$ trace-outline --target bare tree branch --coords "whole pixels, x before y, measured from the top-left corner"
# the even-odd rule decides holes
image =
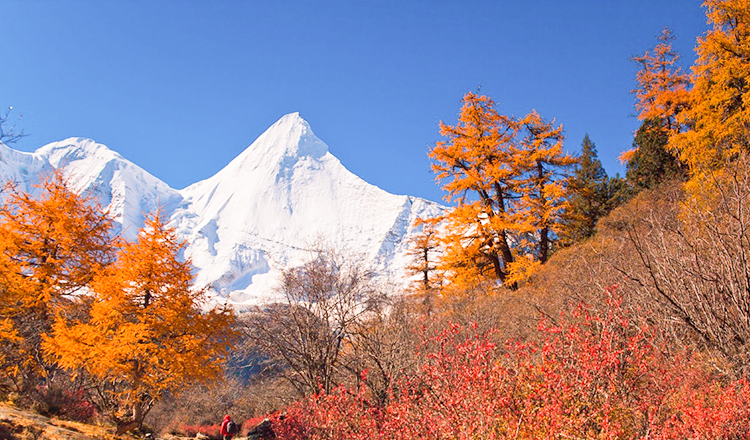
[[[23,115],[19,116],[14,122],[10,123],[10,114],[13,108],[9,107],[4,114],[0,114],[0,142],[9,145],[16,142],[22,138],[27,136],[23,130],[17,132],[17,128],[23,117]]]

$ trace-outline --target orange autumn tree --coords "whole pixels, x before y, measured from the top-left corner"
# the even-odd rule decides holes
[[[442,285],[442,275],[438,269],[437,263],[441,248],[440,236],[437,227],[440,218],[432,218],[426,219],[418,218],[415,224],[423,229],[411,239],[408,254],[411,258],[411,263],[406,268],[411,275],[418,275],[419,279],[414,281],[412,289],[422,301],[427,314],[431,313],[434,292]]]
[[[644,55],[632,57],[631,60],[639,64],[640,68],[636,75],[637,88],[631,91],[635,95],[637,116],[643,123],[632,148],[622,153],[620,157],[621,162],[628,163],[631,167],[642,168],[639,162],[651,160],[657,155],[670,155],[665,149],[666,144],[654,146],[650,144],[645,146],[648,151],[639,152],[644,136],[651,134],[643,131],[654,132],[651,137],[661,135],[664,139],[683,130],[684,126],[677,116],[688,108],[689,89],[691,84],[690,77],[678,66],[679,54],[672,49],[674,37],[670,29],[665,27],[657,39],[658,43],[651,51],[647,51]],[[655,148],[658,151],[649,151]],[[645,155],[645,158],[638,157]]]
[[[454,126],[441,123],[441,134],[449,140],[437,143],[430,153],[438,180],[447,181],[442,188],[448,192],[446,200],[457,202],[457,206],[444,216],[446,226],[443,238],[445,253],[441,263],[452,284],[471,285],[489,279],[495,279],[514,289],[548,258],[567,197],[566,173],[577,161],[562,151],[562,127],[546,122],[534,111],[521,120],[498,114],[493,99],[470,92],[464,96],[458,123]]]
[[[16,392],[24,392],[38,384],[40,380],[51,379],[56,365],[44,357],[39,345],[43,337],[50,332],[55,314],[70,307],[73,295],[85,290],[93,276],[113,260],[114,254],[112,231],[113,221],[90,196],[78,194],[70,189],[61,171],[57,170],[42,178],[37,187],[38,196],[33,196],[12,184],[6,185],[6,201],[0,208],[0,373],[0,386],[15,388]]]
[[[689,127],[684,132],[670,138],[669,145],[689,167],[692,176],[700,176],[705,172],[721,168],[725,162],[740,153],[750,151],[750,68],[750,0],[705,0],[703,5],[707,10],[709,30],[703,37],[698,38],[697,59],[693,67],[691,76],[694,85],[689,94],[689,106],[681,115],[682,122]]]
[[[642,121],[649,120],[659,120],[664,128],[672,132],[679,132],[679,124],[676,116],[687,107],[688,90],[690,85],[689,76],[683,72],[677,64],[679,56],[672,48],[673,35],[671,29],[665,28],[658,38],[659,43],[651,51],[647,51],[644,55],[631,58],[642,66],[636,75],[637,88],[631,92],[636,95],[636,108],[638,112],[637,118]]]
[[[193,383],[205,383],[221,375],[222,358],[226,356],[235,333],[233,329],[234,316],[231,310],[215,308],[205,311],[206,290],[192,287],[191,261],[181,261],[179,256],[185,244],[177,239],[174,230],[164,225],[161,214],[148,218],[136,242],[126,244],[119,254],[119,259],[91,284],[95,298],[86,319],[68,319],[63,315],[58,316],[51,337],[45,338],[44,351],[56,359],[60,366],[73,371],[81,369],[89,375],[96,387],[97,403],[123,431],[139,426],[154,403],[167,392],[175,393]]]
[[[563,222],[562,218],[568,199],[567,185],[571,168],[577,163],[577,159],[563,151],[563,125],[555,127],[553,122],[547,122],[534,110],[520,121],[525,136],[520,140],[521,147],[515,160],[516,166],[519,172],[519,196],[513,201],[513,209],[516,213],[516,246],[519,250],[519,255],[509,267],[510,282],[519,281],[527,278],[542,264],[548,260],[555,237],[557,237]]]
[[[443,261],[453,282],[472,282],[479,278],[491,276],[505,283],[508,276],[507,267],[515,260],[510,245],[510,231],[513,227],[510,209],[511,198],[515,197],[517,171],[511,166],[517,125],[511,118],[498,114],[493,99],[470,92],[464,96],[458,123],[454,126],[440,122],[440,133],[449,140],[439,142],[429,152],[433,170],[440,181],[448,180],[442,187],[447,193],[445,199],[450,202],[457,202],[457,206],[444,217],[447,223],[446,254]]]

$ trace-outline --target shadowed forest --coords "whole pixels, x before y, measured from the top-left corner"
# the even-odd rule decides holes
[[[622,153],[626,176],[608,176],[597,157],[596,139],[567,140],[567,150],[580,141],[580,154],[566,153],[563,127],[545,114],[506,115],[491,97],[469,91],[463,98],[456,118],[436,126],[443,139],[428,150],[435,177],[452,206],[440,218],[420,219],[422,234],[411,243],[410,285],[379,282],[357,256],[321,246],[304,265],[284,270],[276,289],[283,301],[240,311],[224,307],[206,308],[206,289],[193,284],[190,261],[180,258],[184,246],[158,212],[150,215],[136,242],[112,235],[113,221],[93,196],[72,192],[61,172],[43,177],[36,197],[9,182],[3,187],[0,226],[0,397],[13,405],[70,420],[104,424],[117,434],[220,438],[219,424],[226,413],[241,424],[241,437],[291,439],[750,439],[750,54],[750,0],[704,0],[710,31],[697,39],[695,64],[682,67],[667,28],[633,61],[638,67],[633,95],[640,125],[630,149]],[[0,140],[9,145],[21,135],[8,112],[0,120]]]

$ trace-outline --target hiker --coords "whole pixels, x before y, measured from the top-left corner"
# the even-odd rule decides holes
[[[234,421],[232,421],[230,416],[226,415],[223,420],[220,430],[220,434],[224,440],[231,440],[237,433],[238,427]]]

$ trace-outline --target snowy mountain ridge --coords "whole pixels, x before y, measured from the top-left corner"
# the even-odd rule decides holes
[[[281,269],[299,264],[309,257],[311,248],[323,246],[362,258],[382,277],[403,281],[405,267],[409,264],[408,247],[410,238],[417,233],[416,218],[437,216],[444,208],[438,204],[414,197],[393,195],[369,184],[347,170],[328,150],[328,146],[314,135],[309,124],[295,112],[282,117],[225,167],[213,176],[178,191],[105,146],[88,139],[72,138],[46,145],[33,153],[18,152],[0,143],[0,181],[14,180],[27,190],[40,172],[61,167],[76,191],[91,191],[107,206],[126,237],[132,239],[143,224],[144,214],[162,207],[180,236],[188,242],[185,253],[196,268],[196,284],[210,286],[216,302],[227,301],[239,305],[268,301],[274,299],[274,287]]]

